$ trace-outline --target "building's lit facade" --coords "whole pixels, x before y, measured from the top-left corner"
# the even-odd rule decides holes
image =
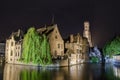
[[[50,50],[52,58],[57,58],[59,56],[63,56],[64,54],[64,41],[59,31],[57,24],[55,24],[50,26],[49,26],[37,29],[37,31],[41,34],[46,34],[47,37],[50,45]]]
[[[22,46],[22,40],[23,34],[21,30],[18,30],[18,32],[15,32],[10,35],[10,36],[6,41],[5,55],[5,61],[8,63],[17,63],[19,60],[21,56]]]

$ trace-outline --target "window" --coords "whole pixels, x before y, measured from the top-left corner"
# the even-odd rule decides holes
[[[60,48],[60,44],[58,44],[58,48]]]
[[[57,39],[57,36],[55,36],[55,39]]]
[[[54,56],[57,56],[57,51],[55,50]]]
[[[9,60],[12,61],[12,58]]]
[[[13,46],[13,42],[11,42],[11,46]]]
[[[13,56],[13,51],[11,49],[11,56]]]

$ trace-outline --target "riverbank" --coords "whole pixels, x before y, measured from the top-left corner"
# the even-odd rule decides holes
[[[20,65],[29,66],[42,67],[54,67],[52,68],[57,67],[65,67],[79,64],[84,63],[89,63],[81,60],[82,61],[75,61],[67,59],[65,60],[54,60],[52,64],[43,65],[37,64],[31,63],[33,62],[27,63],[22,62],[18,61],[13,63],[7,63],[10,64],[15,64]]]

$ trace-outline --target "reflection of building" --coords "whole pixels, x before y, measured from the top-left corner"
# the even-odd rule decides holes
[[[79,65],[73,66],[72,65],[69,69],[69,79],[67,80],[90,80],[88,79],[84,79],[84,75],[86,71],[88,73],[85,68],[86,65],[82,64]]]
[[[58,29],[57,24],[54,24],[54,25],[46,27],[40,28],[37,30],[40,34],[46,34],[46,35],[48,39],[50,44],[50,48],[52,57],[54,57],[54,58],[58,56],[63,56],[64,54],[64,42],[62,38]]]
[[[15,63],[20,59],[22,48],[21,49],[22,43],[23,32],[21,30],[17,30],[19,31],[17,32],[12,33],[8,39],[6,40],[6,44],[5,57],[6,62],[11,63]]]
[[[85,20],[84,25],[83,37],[87,38],[88,42],[89,42],[89,46],[92,47],[93,47],[92,40],[91,39],[91,35],[89,27],[90,29],[90,25],[88,21],[86,21]]]
[[[84,64],[74,66],[68,67],[64,67],[60,69],[56,68],[51,68],[53,69],[49,68],[39,68],[38,70],[38,67],[29,66],[17,65],[9,64],[5,64],[4,69],[3,76],[3,80],[84,80],[84,76],[82,76],[86,74],[84,73],[90,73],[86,71],[88,70],[84,67]],[[87,80],[89,80],[88,78]]]
[[[70,35],[70,41],[67,41],[67,43],[65,43],[65,47],[67,50],[67,52],[66,53],[70,55],[71,62],[76,63],[78,60],[78,62],[81,61],[79,62],[88,60],[88,45],[89,45],[86,38],[84,38],[81,36],[80,36],[79,32],[77,35]]]
[[[20,69],[19,65],[13,65],[5,64],[4,71],[3,80],[20,80]]]
[[[120,78],[120,68],[118,67],[113,66],[113,71],[115,76]]]

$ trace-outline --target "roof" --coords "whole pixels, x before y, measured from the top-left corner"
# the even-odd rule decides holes
[[[15,40],[18,41],[22,39],[24,35],[22,30],[18,29],[18,31],[16,32],[12,32],[12,33],[9,38],[10,40],[13,36]]]
[[[46,26],[42,28],[37,29],[37,32],[41,34],[46,34],[46,36],[48,36],[52,33],[56,26],[57,28],[57,25],[55,24],[51,26],[47,26],[46,28]]]

